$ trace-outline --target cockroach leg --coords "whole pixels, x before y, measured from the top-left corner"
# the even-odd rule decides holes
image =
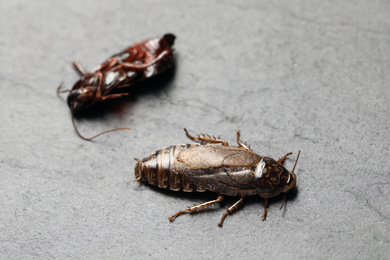
[[[188,209],[180,211],[172,216],[170,218],[169,216],[169,221],[171,221],[171,222],[180,215],[184,213],[191,213],[202,209],[206,207],[210,206],[219,202],[223,201],[224,197],[223,195],[219,195],[217,199],[215,200],[210,201],[199,204],[188,208]]]
[[[291,152],[287,154],[282,157],[278,160],[279,163],[284,164],[285,159],[290,155],[294,153]]]
[[[88,73],[84,67],[79,63],[77,61],[73,61],[72,64],[77,72],[82,76],[85,76],[87,73],[88,75]]]
[[[159,56],[149,63],[148,64],[140,65],[135,64],[126,62],[123,62],[111,70],[115,71],[126,68],[127,69],[132,69],[137,70],[135,69],[143,70],[148,68],[157,63],[164,58],[164,56],[168,53],[167,51],[163,51]],[[143,55],[146,56],[146,53]]]
[[[126,68],[129,69],[137,70],[146,69],[152,65],[148,64],[150,65],[138,65],[130,63],[126,63],[124,62],[122,63],[117,66],[113,68],[113,71],[115,71]]]
[[[112,68],[118,64],[119,64],[119,62],[117,58],[115,58],[111,57],[101,64],[94,68],[93,68],[89,74],[90,75],[95,73],[100,72],[104,70],[107,71],[112,70]]]
[[[119,63],[117,58],[110,58],[98,69],[101,70],[111,70],[115,65]]]
[[[250,147],[246,144],[241,141],[240,138],[240,130],[236,130],[237,134],[237,142],[239,146],[247,150],[251,151]]]
[[[268,199],[266,197],[264,200],[264,213],[262,217],[261,217],[263,221],[266,220],[267,212],[268,203]]]
[[[223,139],[212,137],[207,136],[199,135],[197,137],[190,135],[186,129],[185,127],[184,129],[188,138],[194,141],[204,142],[209,143],[220,143],[224,146],[228,146],[228,142],[223,140]]]
[[[99,81],[99,83],[96,94],[96,100],[99,101],[103,101],[107,99],[112,99],[119,98],[124,96],[128,96],[130,94],[128,93],[123,93],[113,94],[102,96],[100,95],[101,91],[101,89],[103,78],[103,74],[99,71],[95,74],[97,74]]]
[[[107,95],[103,97],[100,97],[99,101],[103,101],[108,99],[112,99],[119,98],[124,96],[128,96],[130,94],[128,93],[121,93],[117,94],[113,94]]]
[[[240,197],[240,199],[227,209],[225,213],[223,215],[220,222],[218,224],[219,227],[222,227],[224,221],[227,215],[232,213],[233,211],[237,209],[240,204],[242,204],[242,203],[244,199],[244,197]]]
[[[96,99],[98,100],[102,100],[101,97],[102,99],[101,92],[101,88],[103,80],[103,76],[102,72],[98,71],[96,74],[98,77],[98,83],[99,81],[96,93]]]

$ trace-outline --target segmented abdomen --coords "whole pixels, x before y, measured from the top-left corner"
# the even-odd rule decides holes
[[[196,191],[201,192],[205,190],[199,189],[189,182],[188,174],[190,169],[180,162],[176,161],[180,152],[185,150],[193,146],[197,146],[200,144],[178,144],[180,145],[171,146],[157,151],[141,161],[139,161],[135,167],[135,177],[147,182],[152,185],[155,185],[161,188],[170,189],[176,191],[194,192]]]

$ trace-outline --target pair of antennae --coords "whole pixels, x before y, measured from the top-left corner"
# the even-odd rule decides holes
[[[293,168],[292,172],[294,175],[294,171],[298,161],[300,155],[300,151],[299,150],[296,161]],[[281,210],[285,204],[287,194],[285,193],[283,201],[281,206],[280,209]]]

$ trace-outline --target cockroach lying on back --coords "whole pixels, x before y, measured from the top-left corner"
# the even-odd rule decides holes
[[[123,51],[111,57],[88,73],[78,62],[72,62],[76,70],[81,76],[81,80],[77,81],[71,90],[61,90],[62,84],[57,88],[57,94],[65,92],[69,92],[67,100],[69,107],[73,114],[72,119],[73,124],[78,135],[83,139],[90,140],[102,134],[113,131],[119,130],[123,130],[124,128],[109,130],[91,138],[84,138],[78,131],[74,122],[74,113],[86,109],[96,103],[109,99],[114,99],[129,95],[129,92],[111,93],[116,90],[131,86],[143,80],[157,75],[172,67],[173,63],[173,46],[175,38],[174,34],[165,34],[164,36],[150,39],[140,42],[129,47]]]
[[[261,219],[266,220],[268,199],[280,194],[284,194],[294,188],[296,184],[296,177],[294,170],[299,157],[299,152],[292,172],[288,171],[283,165],[286,158],[293,153],[288,153],[277,161],[268,157],[263,157],[255,153],[244,143],[240,141],[240,131],[237,130],[237,140],[238,146],[228,146],[228,142],[218,138],[200,135],[196,137],[191,135],[184,129],[188,138],[202,144],[182,144],[165,148],[154,153],[142,160],[136,159],[138,162],[135,167],[135,181],[144,181],[162,188],[176,191],[195,192],[211,191],[218,194],[217,199],[199,204],[178,212],[169,218],[170,222],[183,213],[192,213],[222,201],[225,195],[240,197],[238,201],[227,209],[218,225],[222,227],[225,218],[239,206],[247,196],[258,195],[264,199],[264,213]]]

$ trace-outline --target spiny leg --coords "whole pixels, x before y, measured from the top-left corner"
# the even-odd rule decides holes
[[[240,197],[240,199],[227,209],[225,213],[223,215],[220,222],[219,221],[218,226],[222,227],[224,221],[228,214],[230,214],[235,210],[237,209],[240,204],[242,204],[242,203],[244,199],[244,197]]]
[[[184,213],[191,213],[200,210],[204,208],[212,205],[222,201],[224,199],[223,195],[221,195],[215,200],[214,200],[202,203],[188,208],[188,209],[180,211],[172,216],[170,218],[169,216],[169,221],[171,221],[172,222],[175,218]]]
[[[146,69],[151,66],[157,63],[161,60],[162,60],[165,55],[166,55],[167,51],[163,51],[158,57],[148,63],[140,65],[135,64],[127,62],[123,62],[117,66],[113,68],[114,71],[120,69],[124,68],[133,69],[138,69],[143,70],[141,69]],[[141,55],[146,56],[146,52],[145,52]]]
[[[119,93],[117,94],[112,94],[105,96],[101,96],[99,100],[104,101],[102,100],[110,99],[121,98],[119,97],[127,96],[130,94],[128,93]]]
[[[116,58],[110,58],[105,62],[103,63],[99,70],[110,70],[119,63],[118,59]]]
[[[209,143],[220,143],[224,146],[228,146],[228,142],[218,138],[205,136],[201,135],[198,135],[197,137],[190,135],[186,129],[185,127],[184,129],[188,138],[194,141],[197,141]]]
[[[84,74],[85,77],[90,76],[98,72],[101,72],[103,70],[107,71],[110,70],[119,63],[118,59],[116,58],[109,58],[101,64],[95,67],[89,72]]]
[[[99,84],[96,91],[96,99],[100,101],[103,101],[107,99],[112,99],[119,98],[123,96],[127,96],[130,94],[128,93],[122,93],[114,94],[103,96],[101,94],[101,88],[103,79],[103,75],[99,70],[96,74],[98,77],[99,81],[98,85]]]
[[[128,78],[128,76],[125,70],[118,70],[115,72],[118,72],[125,82]],[[126,84],[125,84],[119,84],[121,85],[117,85],[116,87],[117,89],[126,88],[130,86]]]
[[[72,64],[77,72],[82,76],[84,76],[88,73],[84,67],[79,63],[77,61],[73,61]]]
[[[244,144],[246,143],[241,142],[240,137],[240,130],[236,130],[237,134],[237,142],[239,146],[247,150],[248,150],[252,151],[251,150],[248,145]]]
[[[266,218],[267,214],[268,200],[266,197],[264,200],[264,213],[262,217],[263,222]]]
[[[146,69],[150,66],[152,65],[140,65],[129,63],[124,62],[120,64],[113,68],[113,71],[115,71],[126,68],[126,69],[141,70]]]
[[[282,157],[278,160],[279,163],[284,164],[285,159],[290,155],[293,153],[291,152],[287,154]]]

